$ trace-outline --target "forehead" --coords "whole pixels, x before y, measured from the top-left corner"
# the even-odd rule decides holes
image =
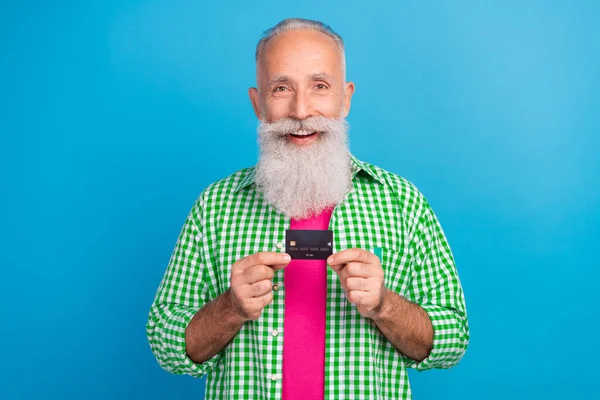
[[[342,68],[340,54],[335,42],[332,38],[318,31],[293,31],[281,34],[272,38],[266,43],[259,61],[259,76],[266,77],[282,74],[299,76],[317,73],[325,73],[335,76],[342,75]]]

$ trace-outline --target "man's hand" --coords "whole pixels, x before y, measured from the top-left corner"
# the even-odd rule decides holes
[[[274,270],[281,269],[288,265],[291,260],[290,256],[284,253],[265,252],[254,254],[244,258],[233,264],[231,274],[231,285],[227,291],[203,306],[195,315],[186,329],[186,355],[196,363],[202,363],[211,358],[225,347],[239,331],[247,320],[258,320],[264,307],[272,301],[272,287],[271,280],[274,275]]]
[[[272,285],[272,280],[275,270],[282,269],[289,264],[291,258],[288,254],[272,252],[263,252],[253,254],[242,259],[233,264],[231,274],[231,283],[229,291],[231,303],[240,317],[244,322],[248,320],[255,320],[259,318],[263,309],[273,300]]]
[[[353,248],[341,251],[329,257],[326,261],[338,275],[343,288],[349,301],[357,306],[359,313],[366,318],[371,318],[376,315],[383,305],[384,295],[386,290],[384,286],[384,273],[379,258],[366,250]]]

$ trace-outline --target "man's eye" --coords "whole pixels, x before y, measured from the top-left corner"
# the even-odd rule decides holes
[[[283,91],[287,90],[288,89],[284,86],[279,86],[275,88],[274,91],[274,92]]]
[[[324,84],[318,84],[315,86],[318,90],[322,90],[327,89],[327,86]]]

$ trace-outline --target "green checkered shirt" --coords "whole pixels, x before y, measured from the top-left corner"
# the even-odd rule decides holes
[[[403,355],[384,337],[372,320],[361,316],[354,305],[348,302],[337,275],[328,267],[326,320],[325,399],[410,399],[411,394],[406,367],[422,370],[453,367],[466,351],[469,335],[464,298],[452,254],[441,227],[429,204],[415,186],[403,178],[353,158],[353,188],[333,211],[329,227],[334,232],[334,252],[349,248],[362,248],[380,255],[385,275],[385,286],[422,307],[432,320],[434,334],[433,350],[427,359],[417,362]],[[185,330],[191,319],[203,305],[229,289],[231,267],[234,262],[253,253],[265,251],[284,251],[285,230],[290,227],[290,220],[266,203],[254,184],[254,168],[246,168],[209,186],[196,201],[184,225],[150,311],[146,328],[150,346],[160,365],[169,372],[200,377],[207,373],[206,399],[280,399],[282,395],[282,362],[285,333],[284,318],[284,270],[276,271],[273,283],[279,286],[270,305],[266,307],[258,320],[246,322],[234,339],[215,356],[201,364],[196,364],[186,356]]]

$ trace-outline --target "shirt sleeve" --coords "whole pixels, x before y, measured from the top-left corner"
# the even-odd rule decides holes
[[[406,366],[420,371],[435,368],[450,368],[456,365],[464,355],[469,342],[469,330],[464,297],[453,256],[441,226],[429,204],[424,200],[421,216],[418,220],[417,226],[411,241],[411,249],[413,260],[413,279],[407,291],[408,299],[421,306],[429,316],[434,331],[433,345],[430,355],[420,363],[405,356]]]
[[[174,374],[187,374],[199,377],[211,371],[219,361],[221,357],[221,352],[201,364],[194,363],[186,354],[185,331],[193,316],[209,301],[216,296],[208,282],[208,271],[203,255],[203,248],[205,241],[203,230],[202,207],[203,203],[200,197],[193,207],[186,220],[182,229],[153,303],[151,307],[146,328],[147,337],[152,351],[161,367]]]

